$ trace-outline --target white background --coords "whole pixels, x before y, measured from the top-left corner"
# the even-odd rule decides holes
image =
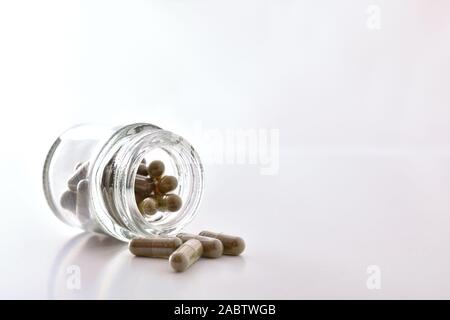
[[[0,132],[1,140],[0,183],[0,298],[142,298],[147,299],[200,298],[297,298],[450,298],[450,58],[450,3],[446,1],[360,1],[297,1],[291,0],[191,1],[0,1]],[[187,137],[203,154],[209,150],[191,133],[198,122],[206,129],[278,129],[280,133],[278,174],[261,176],[258,165],[206,165],[206,193],[198,216],[188,230],[212,229],[242,235],[249,245],[242,257],[200,261],[184,274],[173,274],[166,261],[132,258],[124,244],[75,231],[55,218],[45,202],[41,186],[41,171],[46,152],[58,134],[73,124],[82,122],[127,123],[148,121]],[[366,285],[369,265],[377,265],[381,271],[381,290],[369,290]],[[367,28],[367,7],[375,4],[381,11],[380,30]],[[81,290],[69,290],[67,268],[74,265],[81,269]]]

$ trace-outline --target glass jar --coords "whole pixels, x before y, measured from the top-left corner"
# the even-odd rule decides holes
[[[48,204],[58,218],[67,224],[89,231],[105,233],[121,240],[126,241],[135,237],[149,237],[159,235],[174,235],[188,224],[196,214],[203,191],[203,168],[198,155],[192,146],[182,137],[153,125],[145,123],[137,123],[125,126],[79,125],[71,128],[62,134],[52,145],[45,161],[43,173],[43,187]],[[144,215],[139,211],[135,189],[135,181],[143,163],[149,163],[154,160],[161,160],[165,166],[164,175],[170,175],[178,178],[178,185],[171,193],[179,196],[183,202],[181,208],[175,212],[160,210],[151,215]]]

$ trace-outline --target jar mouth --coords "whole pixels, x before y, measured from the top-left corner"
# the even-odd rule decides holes
[[[181,137],[173,133],[148,124],[135,124],[130,135],[125,133],[129,132],[130,126],[123,128],[125,135],[113,144],[111,149],[100,162],[97,170],[93,169],[94,179],[94,189],[101,190],[103,178],[103,173],[108,165],[111,166],[112,186],[111,197],[113,208],[106,206],[103,199],[103,205],[97,201],[96,211],[100,217],[99,222],[105,226],[116,237],[129,239],[138,236],[148,237],[158,235],[174,235],[189,223],[194,217],[200,203],[203,191],[204,172],[199,156],[191,144]],[[155,160],[159,160],[148,155],[159,155],[167,159],[165,164],[171,174],[178,178],[178,188],[173,191],[182,198],[183,204],[179,211],[154,214],[150,219],[141,214],[137,206],[135,195],[135,182],[138,168],[144,158]],[[121,226],[118,231],[117,224]]]

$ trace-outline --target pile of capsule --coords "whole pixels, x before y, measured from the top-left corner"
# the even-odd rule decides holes
[[[186,233],[181,233],[174,237],[163,237],[139,239],[130,240],[129,247],[130,252],[136,256],[155,258],[169,258],[169,264],[176,272],[183,272],[196,262],[200,257],[211,258],[217,258],[223,255],[239,256],[244,251],[245,247],[245,243],[242,238],[225,234],[207,231],[202,231],[198,235]]]
[[[135,197],[140,212],[145,216],[150,216],[154,214],[158,211],[165,212],[176,212],[182,207],[182,199],[176,194],[170,194],[170,192],[176,189],[178,185],[178,181],[176,177],[168,175],[164,175],[165,167],[164,162],[157,160],[153,161],[147,165],[146,164],[145,159],[140,163],[135,180]]]

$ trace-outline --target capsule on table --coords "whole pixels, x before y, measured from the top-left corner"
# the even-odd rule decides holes
[[[68,185],[69,190],[73,191],[77,191],[77,187],[79,182],[87,177],[87,175],[89,167],[89,163],[85,161],[85,163],[78,165],[75,171],[71,177],[69,179],[67,183]]]
[[[134,239],[130,241],[129,246],[129,251],[136,256],[146,257],[163,258],[168,258],[181,244],[182,246],[182,242],[179,238],[173,237],[171,238],[156,238],[138,239]]]
[[[221,241],[217,239],[193,234],[185,233],[181,233],[176,236],[179,238],[184,242],[193,239],[199,240],[201,243],[203,248],[203,252],[202,257],[211,258],[217,258],[223,255],[223,245]]]
[[[174,270],[178,272],[182,272],[189,268],[189,267],[199,259],[203,252],[203,248],[201,242],[195,239],[191,239],[184,243],[170,256],[169,261],[171,266]]]
[[[245,243],[243,239],[237,236],[227,235],[222,233],[218,233],[209,231],[203,231],[198,234],[202,236],[203,236],[217,239],[221,241],[223,245],[223,254],[227,255],[231,255],[235,256],[239,255],[244,251],[245,247]]]

